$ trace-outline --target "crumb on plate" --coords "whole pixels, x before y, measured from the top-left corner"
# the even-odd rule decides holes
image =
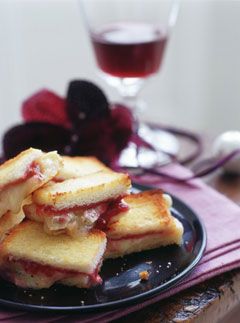
[[[145,281],[149,279],[149,272],[147,271],[143,271],[139,273],[139,278],[143,281]]]

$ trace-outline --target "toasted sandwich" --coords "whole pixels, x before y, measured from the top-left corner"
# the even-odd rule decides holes
[[[69,179],[59,183],[46,185],[32,193],[32,203],[23,208],[27,217],[35,221],[44,222],[45,231],[50,234],[57,234],[66,233],[74,237],[80,234],[87,232],[93,228],[98,218],[110,208],[122,209],[121,198],[127,194],[131,184],[130,178],[127,174],[117,173],[110,170],[103,170],[98,172],[79,177],[80,178]]]
[[[105,254],[105,258],[113,258],[140,251],[157,248],[163,246],[174,244],[180,245],[182,240],[183,230],[182,224],[170,214],[170,208],[172,204],[170,196],[161,192],[160,190],[152,190],[136,194],[132,194],[124,198],[125,203],[127,203],[129,207],[129,211],[121,212],[109,217],[106,215],[104,226],[100,224],[99,228],[106,232],[107,236],[107,249]]]
[[[41,224],[30,220],[26,220],[13,229],[0,246],[0,273],[1,277],[12,282],[18,286],[24,288],[31,288],[36,289],[47,288],[56,283],[83,288],[88,288],[102,282],[98,273],[100,269],[104,252],[106,247],[106,238],[105,233],[97,230],[93,231],[87,235],[82,236],[76,239],[73,239],[67,235],[52,236],[45,233]]]
[[[31,148],[24,151],[14,158],[9,160],[0,166],[0,218],[8,212],[17,213],[20,211],[23,200],[35,190],[39,188],[53,178],[59,170],[61,166],[61,158],[56,152],[44,153],[40,150]]]
[[[94,173],[103,170],[111,170],[96,158],[94,157],[74,157],[64,156],[62,157],[63,161],[63,166],[53,180],[56,182],[60,182],[68,179],[75,178],[90,174],[90,173]]]

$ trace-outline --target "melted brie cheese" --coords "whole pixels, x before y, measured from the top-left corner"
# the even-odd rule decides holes
[[[97,207],[85,210],[81,210],[74,212],[69,212],[65,214],[38,217],[44,222],[44,229],[46,233],[55,235],[58,234],[66,233],[73,237],[76,237],[87,232],[92,229],[95,223],[103,212],[103,208],[99,205]]]

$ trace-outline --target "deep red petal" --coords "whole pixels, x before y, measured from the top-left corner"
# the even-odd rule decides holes
[[[7,159],[11,158],[15,156],[22,151],[31,147],[38,148],[47,151],[57,150],[61,154],[65,154],[65,147],[69,144],[71,135],[69,130],[65,129],[62,127],[45,123],[25,123],[27,124],[18,125],[8,130],[5,134],[3,138],[3,143],[4,157]]]
[[[84,80],[73,80],[69,85],[67,95],[67,111],[69,118],[77,129],[79,127],[85,122],[95,120],[109,116],[110,111],[109,104],[105,95],[101,89],[97,86],[91,82]]]
[[[23,102],[22,109],[22,113],[23,119],[27,122],[48,122],[52,124],[59,125],[69,129],[70,126],[70,122],[67,116],[66,109],[66,101],[62,98],[49,90],[43,89],[33,95]]]

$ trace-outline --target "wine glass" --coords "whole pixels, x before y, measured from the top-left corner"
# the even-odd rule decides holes
[[[164,151],[171,154],[175,154],[178,150],[178,142],[174,136],[163,131],[159,131],[154,130],[145,124],[139,121],[139,117],[141,109],[141,105],[138,98],[139,93],[147,79],[155,75],[160,69],[170,31],[175,23],[178,11],[179,4],[179,0],[80,0],[81,9],[89,32],[100,73],[107,83],[117,89],[122,97],[123,103],[132,109],[135,121],[135,131],[155,148],[160,151]],[[124,164],[133,164],[130,166],[137,166],[141,163],[147,164],[151,164],[157,161],[165,162],[168,157],[166,154],[158,153],[143,148],[143,154],[138,154],[136,159],[136,148],[133,143],[121,156],[120,161]]]

